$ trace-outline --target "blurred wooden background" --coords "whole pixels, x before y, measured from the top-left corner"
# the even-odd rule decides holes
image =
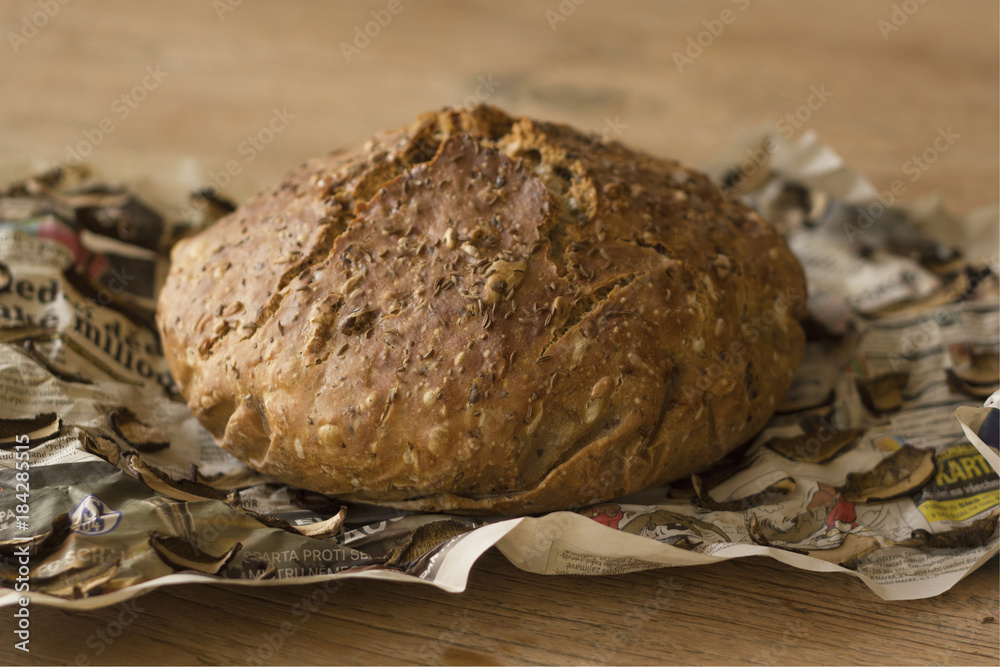
[[[765,0],[634,2],[543,0],[536,2],[439,2],[399,0],[399,14],[388,14],[388,0],[342,3],[181,0],[148,4],[114,0],[67,3],[31,38],[14,46],[9,33],[20,35],[41,10],[38,0],[0,4],[8,44],[0,49],[0,152],[6,160],[60,161],[107,117],[116,125],[93,150],[91,161],[113,173],[117,163],[148,165],[168,177],[194,181],[236,159],[244,169],[230,188],[241,197],[269,184],[305,158],[360,141],[378,129],[405,124],[422,111],[459,103],[486,90],[480,80],[495,82],[487,101],[519,113],[568,122],[596,131],[619,119],[623,142],[690,163],[702,163],[749,132],[794,113],[820,85],[833,95],[805,122],[882,188],[900,174],[903,163],[933,143],[939,127],[951,127],[962,138],[906,193],[915,197],[936,189],[958,211],[998,201],[998,5],[990,0],[925,4],[916,0],[821,3]],[[276,107],[296,116],[251,162],[238,152],[240,143],[266,126]],[[124,119],[111,106],[143,81],[148,65],[167,74]],[[340,44],[354,45],[356,31],[375,20],[372,11],[392,18],[349,62]],[[697,53],[687,39],[709,43],[693,61],[676,66],[674,54]],[[730,24],[721,24],[723,11],[733,14]],[[698,34],[722,26],[719,36]]]
[[[409,0],[341,3],[186,0],[160,2],[26,0],[0,3],[0,167],[5,175],[66,160],[71,151],[83,152],[104,174],[157,184],[166,203],[234,164],[239,170],[224,189],[240,199],[271,183],[305,158],[362,140],[377,129],[408,123],[417,113],[480,96],[513,112],[569,122],[598,132],[616,123],[624,143],[700,165],[750,132],[785,121],[798,134],[810,127],[881,188],[902,175],[905,163],[931,146],[941,129],[959,137],[919,179],[908,183],[907,199],[935,191],[959,214],[998,201],[1000,143],[998,5],[992,0],[944,3],[901,0],[818,2],[755,0],[644,2],[557,0],[458,3]],[[594,579],[525,575],[493,551],[473,570],[469,591],[457,597],[416,586],[354,581],[332,595],[306,623],[292,613],[316,587],[233,589],[191,586],[152,593],[136,602],[144,610],[109,644],[100,639],[126,613],[120,607],[84,614],[33,607],[32,655],[13,651],[9,615],[0,609],[0,662],[10,664],[373,663],[581,663],[998,664],[998,588],[996,559],[938,599],[884,604],[852,578],[800,573],[763,559]],[[261,649],[284,621],[295,621],[295,634],[278,650]],[[669,605],[652,604],[663,580],[676,590]],[[367,43],[355,36],[380,17],[386,22]],[[815,90],[825,90],[825,101],[803,112]]]

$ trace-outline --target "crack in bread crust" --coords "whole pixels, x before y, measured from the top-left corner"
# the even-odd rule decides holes
[[[569,507],[685,476],[721,457],[760,427],[787,388],[803,349],[799,317],[806,297],[802,271],[779,236],[742,203],[725,199],[715,185],[698,173],[558,125],[509,116],[489,106],[427,114],[410,127],[381,133],[359,148],[307,162],[283,182],[207,230],[178,244],[157,314],[168,362],[193,411],[225,449],[280,481],[347,498],[421,510],[516,513]],[[745,327],[766,313],[775,315],[751,343]]]

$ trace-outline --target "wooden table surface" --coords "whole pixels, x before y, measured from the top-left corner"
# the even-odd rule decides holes
[[[797,134],[812,127],[881,189],[903,174],[904,164],[948,128],[959,137],[919,179],[907,182],[906,200],[935,191],[959,214],[999,201],[998,12],[997,2],[850,1],[813,3],[754,0],[622,3],[598,0],[455,3],[401,0],[376,37],[352,45],[358,30],[392,3],[255,2],[231,0],[137,3],[118,0],[67,3],[31,0],[0,4],[6,44],[0,46],[0,165],[28,168],[65,160],[70,150],[85,151],[103,173],[187,187],[207,183],[233,160],[240,169],[225,189],[240,199],[265,186],[304,158],[359,141],[380,128],[407,123],[416,113],[478,96],[518,113],[571,122],[596,131],[616,122],[623,142],[699,165],[751,131],[784,120]],[[32,654],[13,651],[10,615],[0,610],[0,662],[103,664],[538,663],[996,664],[1000,661],[997,559],[935,599],[884,603],[853,578],[800,572],[761,557],[711,566],[596,578],[525,575],[492,551],[473,569],[468,592],[454,596],[424,586],[356,581],[322,592],[328,600],[306,620],[292,612],[320,587],[244,589],[194,585],[164,589],[137,599],[136,616],[119,607],[84,614],[32,607]],[[286,127],[250,158],[240,143],[267,125],[276,112],[289,116]],[[275,630],[291,621],[295,632],[276,649]],[[124,620],[120,637],[107,644],[103,638]],[[666,585],[671,593],[667,605],[654,595]]]

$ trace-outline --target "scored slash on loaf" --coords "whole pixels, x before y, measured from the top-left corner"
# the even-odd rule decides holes
[[[725,196],[707,177],[667,160],[652,157],[558,124],[518,118],[486,106],[425,114],[413,126],[381,133],[359,148],[308,161],[279,184],[201,233],[177,244],[157,314],[167,359],[193,412],[223,447],[252,467],[286,483],[348,499],[416,510],[516,514],[583,506],[691,474],[722,457],[762,428],[790,384],[805,343],[800,324],[806,294],[803,271],[779,235],[745,204]]]

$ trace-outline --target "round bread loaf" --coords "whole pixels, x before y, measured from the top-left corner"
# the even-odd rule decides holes
[[[343,498],[415,510],[515,514],[578,507],[689,475],[722,457],[762,428],[788,388],[805,346],[800,324],[806,294],[803,271],[780,236],[753,211],[697,172],[559,124],[514,117],[486,106],[427,114],[410,127],[381,133],[359,148],[306,162],[279,185],[173,249],[171,272],[159,301],[158,320],[169,365],[194,414],[226,449],[248,465],[283,482]]]

